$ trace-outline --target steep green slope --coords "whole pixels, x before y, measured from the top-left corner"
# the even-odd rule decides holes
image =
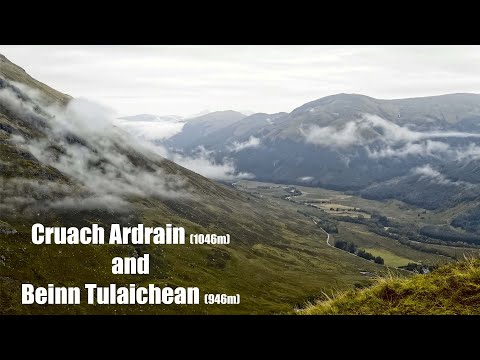
[[[0,65],[0,269],[0,314],[39,313],[268,313],[285,311],[313,296],[332,288],[350,288],[353,283],[367,283],[368,279],[359,271],[382,271],[381,267],[353,258],[327,246],[323,233],[306,218],[292,210],[279,211],[277,204],[218,184],[160,157],[156,153],[117,129],[112,128],[95,107],[64,95],[29,77],[22,69],[2,58]],[[81,287],[85,283],[96,283],[100,285],[129,283],[180,286],[198,286],[202,292],[217,292],[241,295],[241,304],[233,306],[89,306],[84,303],[74,306],[21,306],[20,291],[22,282],[45,287],[48,283]],[[82,226],[97,222],[107,228],[111,223],[133,226],[139,223],[151,226],[169,223],[185,227],[187,233],[230,233],[232,241],[229,246],[194,246],[177,247],[147,246],[40,246],[31,244],[31,225],[38,222],[51,226]],[[111,259],[116,256],[132,256],[147,252],[151,255],[151,273],[143,276],[111,275]]]
[[[446,265],[426,275],[416,275],[409,278],[398,278],[394,276],[379,278],[373,286],[364,289],[342,293],[334,298],[309,306],[299,313],[310,315],[323,314],[397,314],[401,315],[420,314],[424,315],[453,314],[480,314],[480,259],[472,259]]]

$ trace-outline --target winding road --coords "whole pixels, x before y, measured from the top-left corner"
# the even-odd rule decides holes
[[[326,242],[327,245],[339,251],[341,251],[357,258],[361,259],[370,263],[372,263],[371,261],[357,255],[348,251],[335,247],[334,245],[330,243],[330,238],[331,236],[326,230],[319,226],[316,226],[327,235]],[[284,198],[289,201],[294,202],[297,204],[302,204],[290,199],[293,197],[299,196],[303,194],[301,193],[297,195],[292,195]],[[310,216],[307,216],[315,223],[313,224],[318,225],[318,222]],[[383,266],[387,267],[387,265],[381,264],[377,264]],[[407,271],[409,270],[402,269],[398,269],[401,270]]]
[[[331,247],[339,251],[341,251],[357,258],[361,259],[370,263],[372,263],[371,261],[361,257],[355,254],[350,252],[336,247],[332,244],[330,243],[330,239],[331,235],[324,229],[321,227],[317,227],[321,230],[327,235],[326,244]],[[310,218],[317,226],[318,222],[313,219],[314,218]]]
[[[330,234],[325,230],[321,227],[318,228],[320,229],[327,235],[326,244],[331,247],[335,248],[335,246],[329,242],[330,240]],[[317,225],[319,223],[316,221],[312,218],[311,220]],[[337,247],[336,249],[338,249]],[[341,250],[340,248],[339,250]]]
[[[335,247],[331,242],[330,244],[330,240],[331,236],[333,239],[333,236],[329,234],[326,230],[319,226],[318,227],[318,223],[313,217],[306,215],[304,216],[306,216],[312,220],[315,225],[323,232],[327,235],[326,242],[327,245],[337,250],[348,254],[364,261],[368,261],[371,265],[373,262],[357,255],[348,251]],[[291,196],[286,196],[282,199],[293,202],[299,205],[305,205],[301,203],[293,200],[292,198],[295,197],[303,195],[302,191],[300,194],[290,195]],[[404,269],[398,268],[393,268],[400,271],[404,271],[409,273],[413,273],[412,271]],[[375,264],[378,265],[383,266],[387,268],[389,268],[390,267],[384,264]],[[236,183],[231,184],[235,186]],[[276,204],[280,205],[278,202]]]

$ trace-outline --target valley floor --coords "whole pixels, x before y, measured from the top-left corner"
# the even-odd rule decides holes
[[[279,207],[292,209],[301,212],[315,220],[327,219],[335,222],[336,232],[329,231],[332,245],[338,240],[350,242],[373,255],[382,257],[388,267],[404,267],[410,264],[416,264],[428,266],[440,265],[469,256],[480,254],[480,246],[443,242],[428,238],[429,243],[410,240],[401,241],[395,240],[395,234],[390,233],[388,227],[380,226],[372,226],[368,220],[371,219],[372,214],[378,214],[399,224],[404,229],[416,231],[423,226],[432,224],[439,225],[447,225],[450,219],[441,213],[437,213],[403,203],[395,200],[381,201],[370,200],[337,191],[326,189],[242,180],[233,184],[236,188],[250,193],[263,199],[272,199]]]

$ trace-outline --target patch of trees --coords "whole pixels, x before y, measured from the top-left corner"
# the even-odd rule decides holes
[[[464,234],[451,229],[444,226],[438,226],[428,225],[421,228],[419,232],[422,235],[434,238],[448,242],[464,242],[469,243],[480,244],[480,236],[473,234]]]
[[[480,233],[480,205],[479,207],[474,208],[467,212],[460,214],[453,219],[451,223],[452,226],[464,229],[464,230],[476,233]]]
[[[347,216],[342,218],[342,221],[347,222],[361,224],[367,226],[369,231],[383,237],[387,237],[398,241],[402,244],[423,252],[452,257],[452,256],[442,250],[424,247],[418,244],[413,243],[410,241],[435,244],[450,245],[454,241],[462,241],[467,242],[465,237],[454,240],[451,234],[443,234],[443,237],[437,235],[442,233],[439,231],[432,233],[423,228],[424,231],[420,234],[414,229],[405,224],[400,223],[387,219],[388,223],[385,221],[384,217],[373,214],[372,219],[358,218],[354,218]],[[467,246],[465,243],[457,242],[454,246]],[[388,230],[385,230],[384,225],[380,224],[388,224]],[[465,234],[455,233],[458,234],[463,235]]]
[[[328,219],[324,219],[320,218],[317,222],[317,227],[323,228],[326,232],[331,233],[338,233],[337,222],[333,220]]]
[[[378,264],[384,264],[384,260],[383,258],[379,256],[375,256],[368,252],[362,249],[358,249],[357,245],[353,244],[355,243],[340,240],[336,240],[334,244],[335,247],[345,251],[347,251],[358,256],[370,261],[372,261]]]
[[[449,257],[455,259],[455,257],[453,257],[448,253],[439,249],[426,247],[420,244],[412,243],[411,241],[404,239],[399,239],[399,242],[404,245],[408,246],[413,249],[419,251],[426,253],[428,253],[445,256],[445,257]]]
[[[346,216],[342,216],[341,219],[341,221],[352,223],[354,223],[366,225],[368,226],[369,225],[373,223],[368,219],[362,216],[356,217]]]
[[[441,208],[450,207],[461,201],[467,201],[471,200],[473,195],[469,192],[464,191],[465,187],[452,184],[448,185],[437,183],[433,183],[428,180],[421,180],[418,175],[412,175],[398,182],[394,185],[387,183],[372,186],[360,192],[361,196],[368,199],[377,200],[389,199],[394,198],[403,202],[420,207],[424,209],[433,210]]]
[[[357,246],[353,243],[345,241],[340,240],[336,240],[334,244],[335,247],[349,252],[351,253],[355,253],[357,250]]]
[[[315,219],[316,223],[317,223],[317,227],[322,228],[327,232],[330,233],[334,234],[338,233],[338,229],[337,224],[339,223],[335,220],[327,218],[319,218],[319,217],[315,215],[315,216],[305,211],[297,210],[297,212],[311,219]]]
[[[287,197],[290,196],[297,196],[302,195],[302,192],[296,188],[294,187],[287,187],[283,189],[290,194],[285,196]]]
[[[398,222],[388,218],[378,213],[371,213],[371,218],[369,219],[362,216],[356,217],[344,216],[336,220],[329,219],[321,220],[318,225],[330,233],[338,233],[338,221],[346,222],[358,224],[366,226],[371,232],[383,237],[387,237],[398,241],[402,244],[410,247],[418,251],[454,258],[456,258],[446,252],[441,250],[427,247],[412,242],[431,244],[450,245],[454,242],[456,247],[472,247],[472,243],[480,247],[480,236],[473,234],[464,234],[445,227],[433,226],[428,226],[424,227],[419,231],[414,227],[409,224]],[[301,211],[297,211],[304,215],[312,218],[312,214]],[[480,206],[477,213],[480,218]],[[480,219],[478,221],[480,227]]]
[[[423,274],[428,273],[438,268],[438,265],[429,265],[413,263],[408,263],[407,265],[401,266],[399,268],[418,273]]]
[[[361,224],[369,226],[386,227],[397,226],[397,223],[393,222],[385,216],[376,213],[372,213],[370,219],[368,219],[362,216],[357,217],[353,217],[347,216],[342,217],[342,221],[346,221],[348,222]]]
[[[361,212],[365,213],[367,212],[363,211],[359,208],[354,207],[350,208],[338,208],[330,207],[329,211],[344,212]],[[311,206],[313,205],[308,205]],[[358,215],[361,216],[363,215]]]
[[[392,225],[391,224],[388,218],[385,216],[378,214],[372,214],[371,219],[375,221],[380,225],[386,227],[390,225]]]

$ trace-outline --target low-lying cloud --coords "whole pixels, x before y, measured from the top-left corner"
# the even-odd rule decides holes
[[[417,156],[440,157],[447,153],[454,155],[451,148],[449,144],[438,141],[431,140],[427,140],[419,143],[413,143],[409,142],[399,147],[386,146],[378,150],[374,149],[366,148],[368,153],[369,157],[374,158],[400,157],[405,157],[410,155]]]
[[[186,154],[168,150],[165,146],[158,144],[163,140],[167,139],[182,131],[185,121],[177,118],[168,117],[166,118],[140,115],[129,119],[119,119],[115,120],[115,124],[119,127],[127,131],[141,140],[153,151],[166,158],[186,168],[210,179],[221,181],[232,181],[242,179],[252,179],[254,174],[237,171],[234,160],[228,157],[224,157],[220,159],[216,157],[214,152],[208,151],[201,145],[191,153]],[[233,153],[249,148],[254,148],[260,146],[260,139],[252,136],[246,142],[234,142],[230,149]],[[146,117],[152,118],[147,121],[142,119]]]
[[[113,114],[105,107],[84,99],[72,99],[66,107],[61,107],[44,103],[37,92],[25,87],[7,86],[0,89],[0,103],[17,117],[30,122],[43,136],[31,138],[18,135],[11,136],[9,141],[31,154],[42,163],[56,169],[74,181],[79,188],[74,194],[82,194],[82,198],[61,196],[55,199],[48,199],[48,205],[54,207],[74,207],[125,206],[129,197],[158,197],[165,198],[187,196],[185,179],[179,175],[165,173],[160,165],[162,158],[150,151],[123,131],[114,127],[112,122]],[[19,178],[2,187],[4,200],[21,203],[19,197],[12,194],[23,194],[14,190],[15,186],[26,186],[35,193],[45,185],[39,180],[31,179],[18,184]],[[58,183],[48,183],[49,189],[44,193],[55,194],[51,187],[62,190]],[[59,193],[72,193],[72,187]],[[12,190],[7,195],[6,189]]]
[[[150,121],[134,121],[123,119],[116,119],[114,122],[115,125],[121,128],[129,133],[134,135],[141,139],[149,141],[165,140],[181,132],[185,124],[183,121],[173,121],[165,120],[158,118]]]
[[[438,171],[432,168],[431,165],[424,165],[426,166],[418,167],[412,170],[412,173],[416,175],[420,175],[420,179],[425,178],[432,179],[436,182],[444,185],[448,185],[454,183],[448,179],[442,174]]]
[[[309,182],[315,179],[311,176],[302,176],[304,177],[299,177],[298,180],[302,182]]]
[[[420,180],[426,179],[437,184],[444,185],[448,185],[470,187],[474,186],[473,184],[463,181],[453,181],[449,179],[444,175],[437,170],[432,167],[432,166],[428,164],[424,166],[417,167],[412,170],[412,174],[416,175],[420,175]]]
[[[476,133],[449,131],[416,131],[384,119],[375,115],[364,114],[360,119],[350,121],[340,126],[332,126],[320,127],[315,125],[305,129],[301,127],[300,131],[304,137],[306,142],[339,150],[357,147],[364,147],[369,157],[374,158],[402,157],[411,156],[438,157],[447,157],[452,160],[460,160],[480,156],[480,148],[473,142],[466,145],[453,146],[444,141],[448,138],[480,139],[480,134]]]
[[[29,212],[35,214],[46,209],[67,209],[82,210],[111,209],[123,211],[131,208],[131,204],[121,197],[115,195],[96,193],[91,192],[86,189],[82,189],[75,185],[46,180],[22,178],[6,179],[0,179],[0,210],[17,213]]]
[[[233,159],[226,157],[217,160],[213,151],[208,151],[202,146],[197,147],[193,152],[188,154],[188,155],[167,150],[165,147],[152,144],[151,146],[162,156],[186,168],[210,179],[221,181],[234,181],[242,179],[250,179],[254,178],[254,174],[239,171],[236,167]]]
[[[252,136],[246,141],[244,142],[237,142],[235,141],[229,149],[233,152],[238,152],[245,149],[250,148],[257,148],[260,146],[261,142],[259,138]]]
[[[315,125],[306,130],[301,129],[302,134],[304,135],[307,142],[319,145],[335,147],[347,147],[357,145],[367,145],[379,140],[391,145],[395,144],[406,143],[429,139],[442,138],[467,138],[471,137],[476,138],[480,138],[480,134],[462,132],[440,131],[428,131],[422,132],[412,130],[406,127],[401,126],[377,116],[367,114],[358,120],[351,121],[340,127],[331,126],[321,127]]]
[[[228,158],[224,158],[219,162],[214,160],[213,152],[208,151],[203,147],[199,147],[192,155],[186,156],[179,154],[174,154],[170,156],[171,160],[184,167],[211,179],[223,181],[232,181],[242,179],[250,179],[254,177],[253,174],[243,172],[239,172],[236,168],[233,160]]]
[[[350,122],[341,128],[337,128],[330,126],[322,127],[316,126],[312,126],[306,130],[300,129],[306,140],[306,142],[322,146],[331,147],[339,147],[337,148],[348,147],[354,145],[359,145],[362,143],[359,132],[360,128],[359,124],[356,122]]]
[[[200,146],[187,154],[168,149],[158,142],[159,138],[152,134],[151,136],[143,136],[137,132],[133,134],[142,139],[142,144],[148,148],[152,152],[156,153],[164,158],[168,159],[188,169],[213,180],[224,181],[234,181],[242,179],[250,179],[254,178],[254,174],[239,171],[237,168],[233,159],[227,156],[219,158],[213,151],[209,151],[202,146]],[[261,143],[257,138],[251,138],[247,141],[237,145],[238,152],[242,148],[255,147]]]

